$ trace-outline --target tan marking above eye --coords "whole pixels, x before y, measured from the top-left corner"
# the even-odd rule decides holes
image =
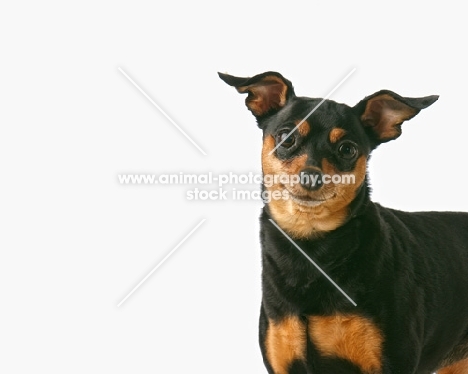
[[[266,350],[266,356],[275,374],[288,374],[290,365],[296,360],[304,360],[306,352],[307,330],[305,323],[295,316],[288,316],[279,321],[269,320],[269,325],[267,331],[265,344]]]
[[[331,143],[335,143],[341,139],[346,133],[346,132],[344,129],[340,128],[335,128],[331,130],[329,134],[329,139]]]
[[[307,136],[310,132],[311,128],[309,123],[306,121],[304,121],[299,125],[298,130],[299,134],[302,136]],[[296,127],[300,122],[302,121],[297,121],[296,123]]]
[[[370,320],[364,317],[356,315],[336,315],[332,316],[313,316],[309,317],[308,333],[312,341],[322,355],[330,357],[339,357],[350,361],[361,368],[366,373],[373,373],[380,372],[382,365],[382,351],[383,337],[379,328]]]

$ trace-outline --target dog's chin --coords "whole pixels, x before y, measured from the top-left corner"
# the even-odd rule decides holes
[[[317,207],[323,204],[328,200],[324,199],[319,199],[321,200],[312,199],[308,197],[289,195],[290,199],[295,203],[302,206],[307,207]]]
[[[334,194],[331,194],[327,196],[312,197],[308,195],[299,195],[289,192],[289,198],[296,204],[300,206],[305,207],[312,208],[319,207],[324,204],[335,196]]]

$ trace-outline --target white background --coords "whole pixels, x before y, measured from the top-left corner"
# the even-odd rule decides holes
[[[446,1],[437,6],[426,2],[301,2],[177,2],[167,3],[131,1],[27,2],[16,1],[0,7],[1,68],[0,73],[0,353],[0,373],[265,373],[257,343],[257,324],[260,300],[260,251],[258,238],[260,202],[188,202],[185,197],[186,186],[121,186],[116,178],[119,173],[207,172],[260,172],[261,133],[244,104],[244,98],[217,78],[217,70],[245,77],[276,69],[293,82],[297,95],[323,97],[353,68],[358,69],[331,99],[351,104],[384,87],[405,96],[441,95],[439,101],[404,125],[402,138],[378,148],[369,164],[374,200],[388,206],[408,210],[468,210],[466,192],[466,96],[468,56],[466,50],[467,23],[463,4]],[[117,69],[121,66],[209,155],[203,157]],[[203,218],[207,221],[118,309],[117,304]]]

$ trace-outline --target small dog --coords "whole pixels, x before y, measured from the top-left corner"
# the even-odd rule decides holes
[[[457,374],[468,373],[468,213],[434,212],[409,213],[385,208],[371,201],[367,175],[367,163],[371,152],[382,143],[397,139],[401,134],[401,125],[437,100],[438,96],[407,98],[385,89],[367,97],[352,107],[329,100],[316,99],[296,96],[291,82],[277,72],[267,72],[250,78],[242,78],[220,73],[220,78],[241,93],[247,93],[246,104],[263,131],[262,174],[279,176],[275,183],[264,185],[263,190],[280,197],[266,202],[261,216],[262,272],[262,302],[260,320],[260,345],[267,372],[277,374],[343,374],[348,373],[391,374]],[[354,183],[340,183],[345,176],[351,176]]]

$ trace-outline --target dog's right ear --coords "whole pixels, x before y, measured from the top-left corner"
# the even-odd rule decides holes
[[[359,116],[365,129],[375,146],[388,141],[398,138],[402,134],[401,126],[403,122],[412,118],[422,110],[430,106],[438,99],[437,95],[415,98],[411,98],[403,97],[389,90],[382,90],[367,97],[360,102],[353,108]]]
[[[218,73],[220,78],[229,85],[235,87],[239,93],[248,93],[246,100],[246,105],[257,119],[276,112],[282,108],[291,97],[295,96],[292,84],[280,74],[276,72],[266,72],[250,78],[245,78],[237,77],[222,73]]]

